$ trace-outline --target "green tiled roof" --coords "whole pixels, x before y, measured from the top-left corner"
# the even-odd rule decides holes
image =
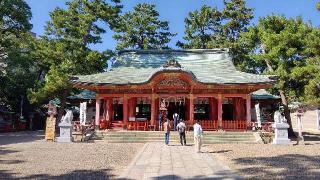
[[[223,84],[241,84],[270,83],[274,82],[269,76],[252,74],[237,71],[232,62],[232,60],[228,53],[228,49],[213,49],[209,50],[129,50],[120,52],[115,59],[112,70],[102,73],[83,76],[75,76],[72,81],[73,83],[92,84],[112,84],[116,85],[127,84],[139,84],[148,82],[152,77],[155,74],[159,72],[175,72],[175,71],[188,73],[193,76],[195,80],[202,83]],[[172,59],[178,61],[182,68],[176,68],[172,67],[164,68],[163,66],[167,61]]]
[[[67,97],[67,99],[76,100],[84,100],[95,99],[96,95],[96,93],[92,91],[88,90],[84,89],[86,90],[82,90],[79,94],[72,95]]]
[[[251,96],[253,100],[257,100],[272,99],[280,99],[280,97],[278,96],[273,95],[269,93],[264,89],[260,89],[260,90],[255,91],[251,93]]]

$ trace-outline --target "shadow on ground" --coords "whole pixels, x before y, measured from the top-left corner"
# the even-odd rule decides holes
[[[246,174],[248,179],[320,179],[320,156],[312,156],[293,154],[288,154],[284,155],[281,155],[273,157],[243,158],[234,159],[235,163],[239,164],[243,167],[237,170],[242,174]]]
[[[71,172],[59,175],[39,174],[22,176],[13,172],[9,170],[1,170],[0,168],[0,179],[22,179],[26,180],[37,179],[54,179],[61,180],[59,179],[65,180],[63,179],[70,180],[84,180],[93,179],[97,180],[114,179],[115,175],[111,173],[112,169],[87,170],[75,170]],[[18,164],[23,163],[26,161],[16,160],[4,160],[0,159],[0,164]],[[0,154],[3,158],[4,156],[10,153],[15,153],[20,151],[11,150],[1,147],[0,148]]]
[[[237,176],[233,174],[228,171],[229,172],[220,171],[222,172],[217,172],[215,175],[215,177],[197,176],[196,176],[189,178],[185,178],[175,175],[168,175],[158,176],[149,178],[147,179],[154,180],[183,180],[181,179],[188,180],[220,180],[224,179],[235,180],[239,180],[243,178],[237,177]],[[126,178],[121,178],[117,180],[132,180],[134,179]],[[141,179],[143,178],[142,176]]]
[[[320,134],[306,132],[304,133],[303,134],[304,140],[307,141],[320,141]]]
[[[4,145],[20,143],[30,142],[39,140],[44,139],[44,131],[24,131],[22,132],[16,132],[4,133],[0,133],[0,145]]]
[[[69,173],[59,175],[55,176],[50,175],[46,174],[39,174],[21,177],[15,177],[15,174],[11,173],[8,171],[0,170],[0,179],[24,179],[22,180],[44,179],[63,180],[85,180],[92,179],[99,180],[114,179],[115,177],[115,175],[111,174],[111,169],[102,169],[100,170],[95,171],[93,170],[76,170]]]

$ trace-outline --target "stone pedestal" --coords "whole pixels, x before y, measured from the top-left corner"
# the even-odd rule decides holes
[[[273,144],[277,144],[284,145],[291,144],[290,138],[289,140],[288,137],[288,130],[286,130],[290,127],[289,126],[287,123],[281,122],[283,123],[276,123],[272,126],[275,128],[275,136],[273,140]]]
[[[73,141],[72,134],[72,125],[69,123],[61,122],[60,124],[59,122],[60,132],[60,137],[57,137],[57,142],[71,142]]]

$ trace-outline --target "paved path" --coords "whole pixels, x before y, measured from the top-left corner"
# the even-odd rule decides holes
[[[209,152],[204,149],[202,153],[194,153],[194,146],[181,146],[177,144],[167,146],[162,143],[147,143],[137,155],[130,164],[120,177],[120,179],[240,179],[242,178],[230,170],[231,169],[214,158]]]

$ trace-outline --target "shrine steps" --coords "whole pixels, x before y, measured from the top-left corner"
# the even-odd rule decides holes
[[[135,143],[158,142],[164,142],[164,133],[156,131],[96,131],[94,136],[93,136],[92,140],[101,140],[105,141],[109,143]],[[258,143],[253,133],[254,132],[211,132],[208,131],[204,133],[203,144],[247,144]],[[179,143],[180,141],[178,132],[171,132],[170,137],[170,142]],[[189,132],[186,134],[187,144],[193,144],[193,132]]]

